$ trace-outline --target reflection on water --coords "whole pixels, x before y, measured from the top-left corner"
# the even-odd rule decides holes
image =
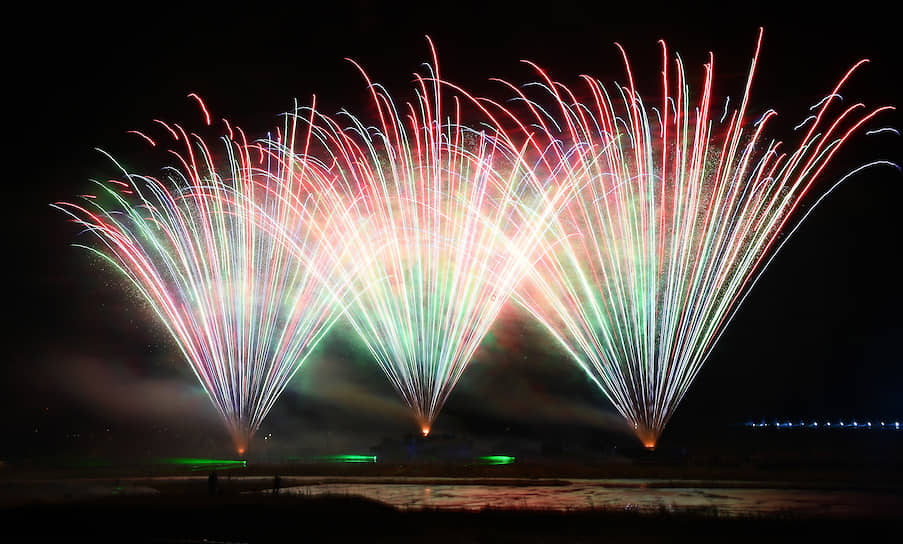
[[[449,483],[393,483],[360,481],[335,483],[315,483],[285,488],[280,492],[305,495],[333,494],[362,496],[389,504],[401,509],[451,509],[480,510],[489,508],[553,510],[565,511],[587,509],[687,512],[705,512],[725,516],[768,516],[788,514],[797,517],[893,517],[903,505],[900,497],[890,492],[819,489],[807,489],[754,486],[743,482],[717,482],[708,486],[701,482],[618,480],[571,480],[560,485],[512,485],[504,483],[490,485]]]

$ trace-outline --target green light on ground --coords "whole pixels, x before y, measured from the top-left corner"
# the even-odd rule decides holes
[[[360,455],[330,455],[328,456],[321,456],[316,458],[317,461],[335,463],[375,463],[378,457],[374,456]]]
[[[223,460],[213,459],[191,458],[163,458],[156,461],[160,464],[181,466],[189,468],[191,470],[217,470],[233,468],[243,468],[247,466],[247,462],[243,460]]]
[[[515,456],[499,455],[492,455],[488,456],[477,457],[477,461],[482,464],[497,465],[502,465],[514,463],[515,459]]]

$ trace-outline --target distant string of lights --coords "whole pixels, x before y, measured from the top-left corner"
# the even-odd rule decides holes
[[[782,421],[778,420],[767,421],[763,420],[757,421],[749,421],[744,424],[744,427],[760,429],[820,429],[824,430],[837,429],[885,430],[900,431],[900,422],[896,420],[892,421],[885,420],[872,422],[871,420],[862,421],[855,419],[849,419],[845,421],[841,419],[834,421],[827,420],[821,421],[794,421],[786,420]]]

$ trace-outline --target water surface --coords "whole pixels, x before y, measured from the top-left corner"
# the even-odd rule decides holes
[[[575,479],[530,485],[516,485],[504,481],[477,483],[457,483],[452,479],[407,482],[399,478],[391,482],[381,480],[369,482],[364,479],[352,481],[314,481],[281,489],[281,493],[308,495],[338,494],[360,496],[383,502],[403,510],[438,509],[476,510],[490,509],[529,509],[566,511],[586,509],[685,512],[704,512],[726,517],[791,515],[795,517],[828,517],[885,518],[897,516],[903,503],[900,496],[890,491],[835,489],[824,486],[795,487],[757,482],[714,482],[659,480],[625,480]]]

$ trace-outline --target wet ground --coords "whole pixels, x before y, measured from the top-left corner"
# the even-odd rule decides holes
[[[439,509],[476,511],[490,509],[574,511],[583,509],[630,510],[641,512],[716,512],[721,516],[767,517],[772,516],[883,518],[896,517],[903,506],[903,498],[891,490],[857,490],[825,488],[823,483],[815,488],[763,482],[714,482],[659,480],[599,480],[589,479],[541,482],[536,485],[511,484],[503,480],[466,484],[438,479],[431,482],[369,482],[359,479],[351,482],[313,483],[284,488],[279,492],[306,496],[327,495],[360,496],[387,504],[403,510]]]
[[[722,517],[773,517],[818,518],[896,519],[903,510],[903,497],[896,487],[854,486],[843,482],[644,479],[376,477],[357,476],[301,477],[280,477],[278,493],[281,497],[358,497],[384,504],[400,511],[440,510],[445,511],[523,510],[570,512],[584,510],[612,512],[623,511],[642,513],[700,513]],[[210,483],[206,475],[123,478],[84,478],[7,480],[0,485],[0,507],[35,504],[66,504],[105,499],[144,498],[151,500],[210,496]],[[238,476],[219,474],[215,493],[248,497],[273,495],[275,483],[273,476]]]
[[[274,493],[275,477],[221,472],[213,487],[207,474],[98,478],[9,478],[0,480],[0,515],[8,534],[23,534],[36,541],[139,542],[270,542],[279,543],[315,541],[408,543],[515,542],[519,544],[570,542],[747,542],[854,541],[880,539],[887,531],[898,532],[902,499],[898,487],[819,480],[774,481],[631,478],[474,478],[371,476],[280,476],[278,493]]]

